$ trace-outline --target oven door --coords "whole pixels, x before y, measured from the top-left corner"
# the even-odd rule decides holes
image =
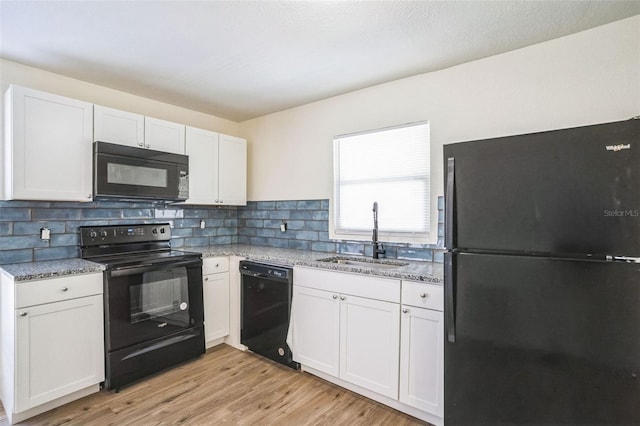
[[[186,200],[188,196],[188,156],[100,142],[96,142],[94,149],[94,198],[136,198],[168,200]]]
[[[108,351],[118,350],[135,344],[174,334],[196,326],[202,326],[204,319],[203,306],[202,261],[199,257],[191,259],[153,264],[144,264],[111,269],[106,272],[105,317],[105,343]]]

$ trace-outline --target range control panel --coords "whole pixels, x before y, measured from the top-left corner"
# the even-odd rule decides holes
[[[162,241],[169,241],[171,238],[171,229],[169,223],[160,223],[158,224],[113,225],[103,226],[86,226],[80,227],[81,246],[109,245],[113,244],[130,243],[136,243]]]

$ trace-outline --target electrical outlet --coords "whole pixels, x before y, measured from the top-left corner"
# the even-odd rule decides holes
[[[50,240],[50,229],[46,227],[40,229],[40,237],[41,239],[46,241]]]
[[[205,229],[206,224],[205,221],[206,220],[200,220],[200,227],[201,229]]]
[[[280,226],[280,228],[281,232],[285,232],[287,229],[287,224],[286,222],[282,222]]]

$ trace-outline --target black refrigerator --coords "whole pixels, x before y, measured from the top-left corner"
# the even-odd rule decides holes
[[[445,425],[640,425],[640,118],[625,121],[455,144],[444,145],[445,179],[445,379],[444,399]]]

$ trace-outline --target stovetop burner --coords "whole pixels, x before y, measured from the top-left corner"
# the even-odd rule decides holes
[[[86,258],[88,260],[105,265],[108,267],[119,267],[144,263],[149,263],[154,264],[174,261],[182,258],[193,257],[201,257],[201,253],[177,250],[169,250],[167,251],[123,253]]]

